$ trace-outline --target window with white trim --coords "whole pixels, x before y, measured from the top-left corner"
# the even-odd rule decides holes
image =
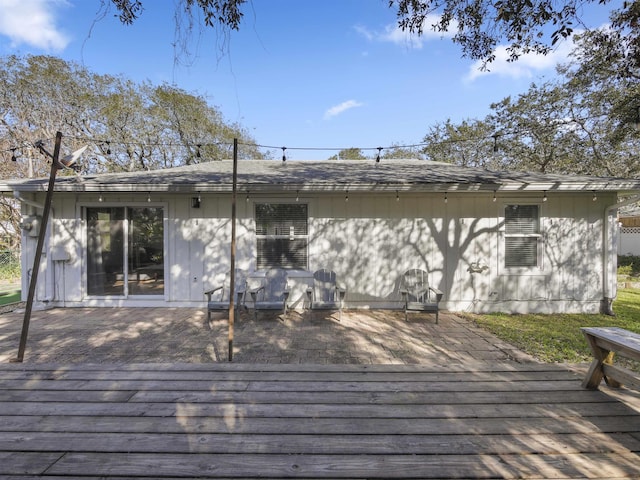
[[[530,268],[541,267],[542,237],[541,233],[539,205],[523,205],[511,204],[505,206],[504,217],[505,226],[504,231],[504,268]]]
[[[261,203],[255,205],[256,237],[257,269],[278,268],[307,270],[308,264],[308,205],[300,203]]]

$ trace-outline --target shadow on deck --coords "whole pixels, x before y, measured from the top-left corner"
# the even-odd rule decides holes
[[[539,363],[454,315],[443,314],[437,327],[427,315],[404,323],[401,312],[345,312],[342,322],[331,316],[290,316],[284,321],[265,316],[254,321],[242,314],[235,324],[235,362],[226,362],[227,330],[226,319],[214,320],[209,328],[203,312],[193,309],[62,309],[35,313],[24,364],[7,363],[18,347],[21,314],[0,315],[0,477],[25,479],[54,477],[93,478],[505,478],[640,478],[640,407],[618,401],[610,392],[582,390],[580,369]]]

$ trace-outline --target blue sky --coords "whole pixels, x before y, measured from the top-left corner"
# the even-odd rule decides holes
[[[515,63],[506,63],[502,49],[497,50],[498,59],[489,72],[479,72],[477,62],[461,58],[461,49],[445,36],[433,33],[411,38],[396,29],[396,17],[387,0],[253,0],[246,6],[240,30],[225,37],[211,31],[195,29],[187,46],[189,54],[175,49],[174,0],[144,0],[146,8],[139,20],[130,27],[120,24],[114,8],[100,19],[101,0],[0,0],[0,54],[47,54],[78,62],[97,74],[121,74],[135,81],[166,82],[206,97],[211,105],[218,107],[227,121],[243,124],[259,145],[286,146],[288,159],[322,159],[335,154],[339,148],[362,148],[365,154],[374,155],[376,147],[419,144],[431,125],[450,119],[455,122],[488,115],[490,103],[525,92],[531,83],[553,78],[555,63],[566,60],[571,45],[566,41],[549,57],[528,56]],[[585,6],[584,17],[590,27],[606,24],[609,8],[596,5]],[[276,157],[282,153],[279,148],[271,153]]]

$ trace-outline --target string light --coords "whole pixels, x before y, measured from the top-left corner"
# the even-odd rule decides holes
[[[595,201],[593,202],[597,201],[597,196],[596,191],[593,191],[593,194],[592,201]]]
[[[548,198],[547,197],[547,193],[548,192],[544,191],[543,200],[543,202],[547,202]]]
[[[496,190],[494,190],[493,195],[492,201],[495,202],[497,201],[496,192]]]
[[[349,192],[350,191],[346,190],[345,198],[345,202],[348,202],[349,200]]]
[[[147,201],[148,203],[152,201],[151,200],[150,192],[148,192]]]
[[[396,190],[396,200],[398,203],[400,199],[399,195],[399,192],[400,191]]]
[[[102,193],[100,193],[98,198],[98,202],[102,203],[104,200]]]
[[[393,145],[384,147],[278,147],[253,143],[238,142],[238,145],[255,148],[274,149],[278,148],[283,150],[283,161],[286,160],[285,150],[320,151],[338,151],[350,149],[363,150],[377,150],[378,154],[375,159],[379,162],[378,158],[383,149],[411,149],[437,145],[458,144],[492,139],[494,151],[497,151],[498,147],[497,141],[498,137],[515,136],[529,133],[527,130],[522,130],[514,129],[507,131],[503,131],[484,136],[472,136],[464,138],[446,139],[439,141],[434,141],[402,145]],[[164,142],[116,142],[120,145],[126,146],[160,147],[185,147],[184,143]],[[68,138],[80,141],[84,143],[105,144],[107,147],[106,153],[110,154],[110,143],[115,143],[111,140],[98,139],[77,135],[67,135]],[[229,148],[233,146],[233,142],[230,141],[226,142],[215,142],[199,143],[198,147],[207,146],[215,146]],[[603,114],[587,116],[576,119],[567,119],[565,124],[572,124],[578,121],[591,120],[607,116]],[[640,128],[640,107],[636,107],[637,113],[637,124]],[[19,147],[12,147],[2,151],[9,151],[13,152]]]
[[[299,190],[296,190],[296,202],[299,202]]]
[[[430,146],[463,144],[469,142],[476,142],[484,140],[492,140],[494,153],[498,151],[498,137],[520,136],[531,134],[528,130],[512,129],[514,130],[505,130],[487,135],[472,136],[454,139],[448,138],[438,141],[431,141],[412,144],[371,147],[280,147],[254,143],[236,142],[241,146],[258,149],[282,149],[282,161],[286,162],[286,150],[313,151],[339,151],[352,149],[363,151],[376,151],[375,159],[376,165],[380,162],[382,149],[396,150],[405,149],[416,153],[416,156],[426,160],[424,152],[418,150]],[[182,142],[123,142],[115,142],[126,149],[157,147],[190,148]],[[96,145],[106,145],[106,156],[111,154],[110,144],[115,143],[109,140],[77,135],[67,135],[66,138],[85,143],[90,143]],[[197,144],[196,157],[201,158],[200,148],[204,146],[221,148],[228,152],[235,143],[230,141],[222,141],[218,142],[201,142]],[[591,120],[606,116],[604,115],[595,115],[574,119],[568,119],[564,124],[569,125],[578,121]],[[11,152],[11,161],[17,161],[16,151],[20,149],[20,145],[6,148],[0,152]],[[640,127],[640,107],[636,107],[637,114],[635,126]],[[593,202],[597,201],[597,195],[594,191]],[[494,190],[493,202],[498,201]],[[26,141],[26,147],[35,146],[34,144],[29,145]],[[558,122],[555,126],[561,126]],[[53,141],[50,137],[47,141]]]
[[[444,203],[448,203],[448,192],[445,192],[444,199]]]

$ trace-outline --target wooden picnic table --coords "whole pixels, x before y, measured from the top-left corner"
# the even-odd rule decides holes
[[[588,342],[594,357],[583,383],[583,387],[596,390],[604,377],[606,384],[617,389],[624,384],[640,388],[640,375],[620,365],[614,365],[614,360],[617,354],[640,362],[640,335],[618,327],[586,327],[581,329]]]

